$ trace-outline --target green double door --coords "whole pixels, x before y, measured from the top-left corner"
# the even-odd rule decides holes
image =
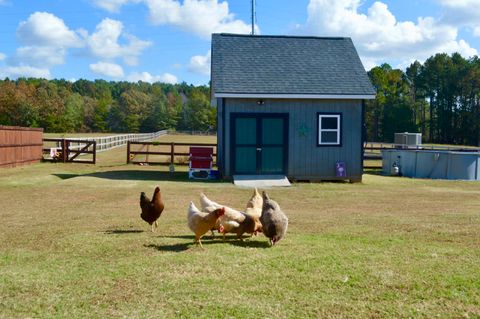
[[[232,122],[232,128],[231,153],[233,172],[235,174],[255,174],[259,175],[286,174],[287,161],[288,119],[288,114],[271,114],[259,113],[251,114],[233,113],[231,118]]]

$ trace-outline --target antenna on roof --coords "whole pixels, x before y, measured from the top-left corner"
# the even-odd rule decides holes
[[[255,35],[255,23],[256,17],[255,6],[255,0],[251,0],[252,11],[251,22],[251,35]]]

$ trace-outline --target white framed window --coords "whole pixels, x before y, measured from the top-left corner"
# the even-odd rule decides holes
[[[341,137],[342,113],[318,113],[318,139],[317,146],[341,146]]]

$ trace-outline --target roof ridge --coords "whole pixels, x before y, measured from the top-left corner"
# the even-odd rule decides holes
[[[223,33],[213,33],[212,35],[226,36],[231,37],[247,37],[252,38],[250,37],[259,38],[280,38],[307,39],[320,39],[337,40],[341,40],[352,39],[349,37],[333,37],[321,36],[323,37],[317,36],[301,36],[279,35],[257,35],[245,34]]]

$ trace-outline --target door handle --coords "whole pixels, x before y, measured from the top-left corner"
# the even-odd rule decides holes
[[[262,151],[262,148],[256,148],[257,151]]]

